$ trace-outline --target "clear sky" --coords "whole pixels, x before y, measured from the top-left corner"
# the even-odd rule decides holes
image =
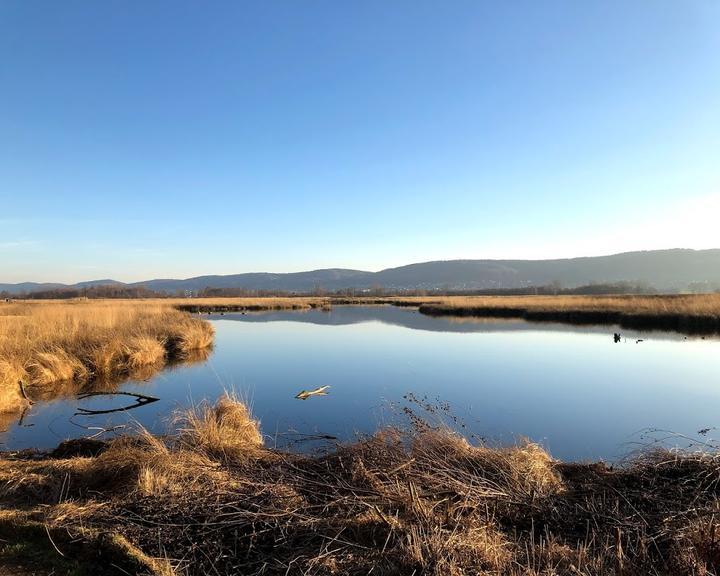
[[[326,267],[348,267],[374,270],[417,261],[460,258],[547,258],[673,247],[720,248],[720,3],[716,0],[466,0],[420,0],[94,1],[3,0],[0,4],[0,281],[74,281],[111,277],[122,281],[252,271],[290,271]]]

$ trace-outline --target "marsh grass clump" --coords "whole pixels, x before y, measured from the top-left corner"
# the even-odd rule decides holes
[[[82,380],[86,379],[89,373],[89,368],[77,357],[59,347],[55,347],[48,351],[38,351],[33,358],[25,367],[25,372],[28,382],[34,385],[42,387],[58,382],[69,381],[77,379]],[[22,379],[23,375],[18,378]]]
[[[194,351],[206,349],[212,345],[214,338],[214,329],[209,323],[192,318],[185,318],[182,322],[178,322],[174,327],[169,339],[170,350],[175,355],[181,358],[191,355]]]
[[[124,346],[124,355],[127,368],[132,371],[146,367],[164,363],[167,353],[167,339],[146,335],[139,335],[131,338]],[[210,346],[212,341],[205,346]]]
[[[241,461],[255,454],[264,445],[259,422],[253,418],[245,404],[229,394],[224,394],[213,406],[203,402],[199,407],[177,413],[174,420],[180,432],[178,439],[181,445],[193,450],[221,460]]]
[[[35,395],[44,395],[65,388],[67,383],[74,383],[77,388],[91,381],[112,379],[131,375],[150,368],[158,369],[167,362],[194,357],[212,346],[214,333],[209,323],[174,309],[171,304],[145,301],[82,301],[4,303],[0,308],[0,411],[15,411],[26,405],[25,387],[34,388]]]

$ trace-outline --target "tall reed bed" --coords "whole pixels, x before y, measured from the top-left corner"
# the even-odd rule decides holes
[[[196,350],[212,346],[213,330],[209,323],[179,311],[165,303],[142,301],[80,301],[4,303],[0,305],[0,410],[14,410],[26,403],[24,386],[46,389],[65,383],[117,377],[152,366],[160,367],[169,360],[181,359],[190,355]]]

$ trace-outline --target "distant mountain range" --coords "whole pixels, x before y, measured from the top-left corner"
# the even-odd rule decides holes
[[[308,292],[318,289],[328,290],[381,288],[387,290],[472,290],[518,288],[556,284],[568,288],[597,283],[634,282],[645,283],[662,290],[683,289],[692,284],[704,284],[720,288],[720,249],[705,250],[673,249],[652,251],[630,252],[607,256],[546,260],[455,260],[418,263],[375,272],[347,269],[326,269],[293,273],[251,273],[203,276],[185,279],[156,279],[126,284],[109,279],[89,281],[70,285],[55,283],[38,283],[0,284],[0,290],[13,294],[56,289],[79,289],[97,286],[113,285],[131,287],[142,287],[159,292],[198,291],[208,288]]]

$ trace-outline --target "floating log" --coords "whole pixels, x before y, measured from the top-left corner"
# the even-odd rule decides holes
[[[327,395],[327,391],[331,386],[327,385],[309,391],[303,390],[294,397],[297,399],[305,400],[312,396],[320,396]]]

